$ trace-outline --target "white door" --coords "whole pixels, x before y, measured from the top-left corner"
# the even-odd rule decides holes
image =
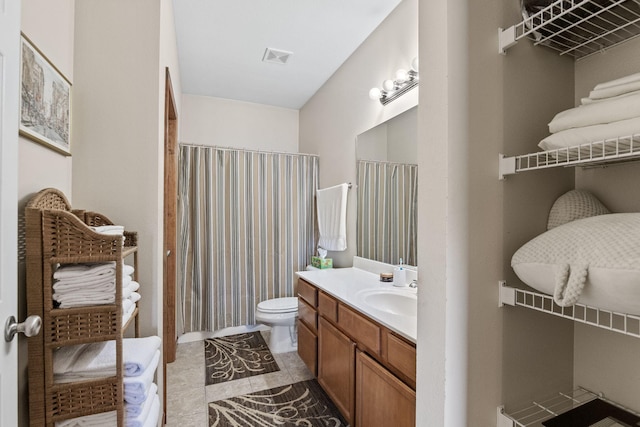
[[[18,120],[20,37],[20,12],[21,2],[14,0],[0,0],[0,327],[4,328],[7,318],[17,315],[17,176]],[[1,332],[0,345],[0,427],[17,427],[17,338],[10,342],[6,342]]]

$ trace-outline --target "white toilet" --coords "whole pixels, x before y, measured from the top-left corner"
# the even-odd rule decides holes
[[[272,353],[292,352],[297,350],[297,338],[296,321],[298,313],[298,297],[286,297],[284,298],[278,298],[262,301],[257,305],[255,318],[257,322],[270,326],[271,330],[268,346]]]

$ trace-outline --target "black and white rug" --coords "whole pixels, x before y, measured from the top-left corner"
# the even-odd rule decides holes
[[[209,403],[209,427],[232,427],[241,426],[264,427],[280,426],[289,427],[301,426],[310,427],[344,427],[348,425],[335,406],[329,399],[315,380],[309,380],[254,393],[242,395],[231,398]]]
[[[260,375],[280,370],[259,331],[210,339],[204,341],[206,385],[216,384],[256,375]]]

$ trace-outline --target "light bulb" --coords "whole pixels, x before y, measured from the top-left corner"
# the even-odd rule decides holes
[[[375,87],[369,91],[369,96],[372,100],[376,100],[380,99],[381,95],[381,91],[379,88]]]
[[[403,69],[399,69],[396,73],[396,80],[398,83],[402,83],[408,80],[408,75],[407,70]]]
[[[388,92],[394,90],[395,86],[395,85],[394,81],[388,79],[384,81],[382,85],[383,89]]]
[[[419,64],[419,62],[418,57],[414,57],[411,63],[411,69],[414,71],[418,72]]]

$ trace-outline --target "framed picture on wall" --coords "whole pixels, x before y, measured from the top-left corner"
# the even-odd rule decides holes
[[[70,146],[70,116],[71,84],[65,77],[23,33],[21,39],[21,84],[19,133],[65,155],[71,155]]]

